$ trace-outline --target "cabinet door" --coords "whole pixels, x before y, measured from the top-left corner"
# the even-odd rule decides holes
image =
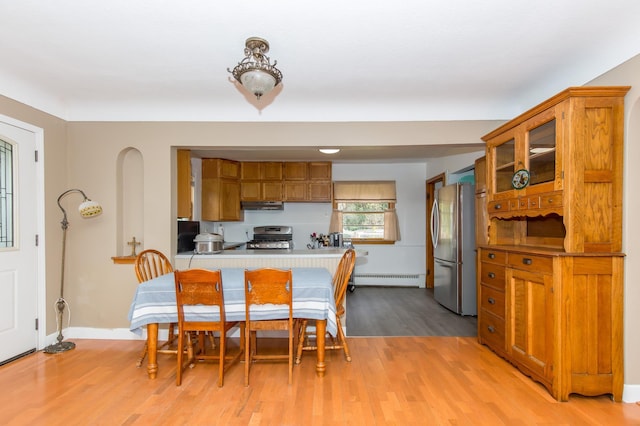
[[[553,312],[552,275],[535,273],[511,268],[507,268],[507,329],[508,349],[513,361],[528,373],[535,375],[537,379],[548,383],[552,381],[553,340]]]
[[[243,181],[240,183],[241,199],[243,201],[260,201],[262,196],[261,191],[261,181]]]
[[[240,179],[240,163],[236,161],[221,159],[219,162],[219,177],[225,178]]]
[[[281,162],[264,162],[260,164],[262,168],[260,178],[263,180],[272,180],[279,181],[283,179],[283,167]]]
[[[221,199],[219,200],[220,204],[220,218],[217,220],[226,221],[237,221],[242,219],[240,203],[240,185],[238,181],[230,180],[221,180],[220,185],[220,189]]]
[[[330,162],[311,162],[308,166],[309,180],[327,181],[331,180],[332,167]]]
[[[284,181],[284,201],[307,201],[308,199],[307,187],[308,187],[306,182],[288,182]]]
[[[520,168],[524,168],[524,164],[519,162],[516,168],[516,142],[514,134],[512,133],[506,135],[506,140],[491,143],[489,147],[489,155],[491,170],[490,182],[492,193],[506,193],[510,196],[513,189],[512,184],[512,179],[515,171]]]
[[[177,150],[177,218],[191,218],[192,214],[191,167],[191,157],[190,150]]]
[[[281,181],[265,181],[267,182],[262,182],[261,186],[262,192],[262,200],[267,201],[283,201],[283,186]]]
[[[304,162],[284,162],[284,179],[287,180],[295,180],[295,181],[308,179],[308,163]]]
[[[309,183],[309,201],[318,202],[316,201],[330,202],[332,198],[332,187],[331,182],[315,182]]]
[[[243,180],[261,180],[261,162],[242,162],[240,168],[240,178]]]

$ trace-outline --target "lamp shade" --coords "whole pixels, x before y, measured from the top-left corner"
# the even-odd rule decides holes
[[[276,79],[271,75],[260,70],[252,70],[244,73],[240,76],[242,85],[259,99],[263,95],[270,92],[276,86]]]
[[[79,205],[79,213],[83,218],[87,218],[97,216],[102,213],[102,208],[100,204],[94,201],[87,200]]]

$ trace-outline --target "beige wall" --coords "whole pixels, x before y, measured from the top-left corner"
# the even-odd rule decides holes
[[[47,334],[55,332],[55,319],[52,306],[59,290],[61,232],[59,223],[61,214],[55,203],[58,195],[66,189],[79,187],[104,207],[104,215],[87,221],[70,214],[65,295],[71,307],[73,327],[100,328],[128,328],[127,314],[136,283],[131,265],[114,265],[110,258],[118,252],[116,234],[117,225],[116,162],[121,150],[131,147],[139,149],[143,160],[144,196],[143,206],[144,234],[141,238],[147,247],[154,247],[169,253],[173,252],[174,216],[172,146],[198,147],[225,146],[318,146],[330,141],[336,146],[361,145],[459,144],[478,143],[480,137],[497,126],[495,122],[381,123],[114,123],[75,122],[68,123],[0,96],[0,113],[45,129],[46,276],[47,286]],[[640,322],[640,290],[634,281],[640,274],[640,241],[631,236],[640,234],[640,225],[628,218],[640,217],[640,199],[634,195],[635,186],[629,183],[640,181],[640,170],[630,159],[640,158],[640,137],[638,104],[640,96],[640,58],[635,58],[594,81],[594,84],[638,85],[627,95],[626,151],[624,200],[625,204],[624,242],[627,255],[625,287],[625,384],[640,384],[640,365],[632,360],[640,359],[640,338],[634,327]]]

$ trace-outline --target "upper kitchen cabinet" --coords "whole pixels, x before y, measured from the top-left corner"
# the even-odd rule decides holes
[[[520,244],[563,248],[568,252],[612,252],[621,250],[623,123],[624,96],[630,87],[580,87],[567,89],[483,137],[487,144],[487,201],[490,220],[490,241],[494,244]]]
[[[283,175],[283,162],[242,162],[240,170],[241,201],[281,201],[283,198],[283,187],[282,183]]]
[[[239,221],[243,220],[243,213],[240,206],[240,162],[223,159],[202,159],[202,220],[209,221]]]
[[[183,150],[179,149],[177,152],[177,217],[191,219],[193,215],[192,208],[192,186],[191,155],[190,150]]]
[[[332,192],[332,166],[331,162],[284,162],[284,201],[295,202],[331,202]]]
[[[241,180],[259,180],[282,181],[283,177],[283,162],[242,162],[240,165],[240,176]]]

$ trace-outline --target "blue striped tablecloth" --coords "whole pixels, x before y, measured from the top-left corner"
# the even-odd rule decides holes
[[[325,268],[292,268],[293,284],[293,313],[295,318],[327,319],[327,331],[335,336],[337,330],[335,301],[333,295],[332,276]],[[174,275],[171,273],[139,284],[129,311],[130,331],[141,335],[143,326],[152,323],[177,323]],[[221,268],[226,316],[227,321],[245,321],[244,283],[244,268]],[[218,320],[218,312],[212,311],[212,307],[185,307],[186,320],[194,321]],[[259,319],[286,318],[288,314],[288,307],[280,305],[265,305],[254,318]]]

